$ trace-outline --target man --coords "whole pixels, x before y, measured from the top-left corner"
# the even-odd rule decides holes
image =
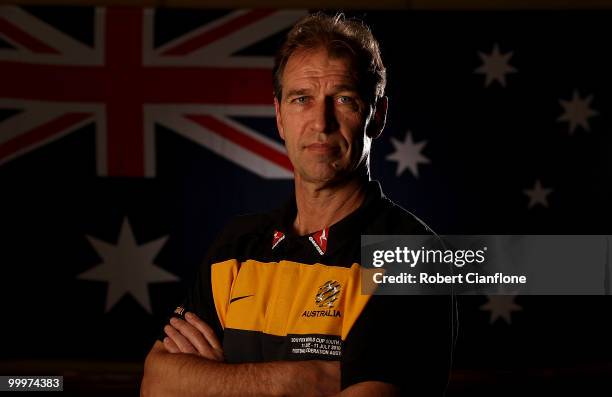
[[[156,343],[146,359],[142,395],[219,396],[382,396],[442,394],[447,380],[450,357],[450,299],[361,295],[360,234],[422,234],[431,232],[420,221],[385,198],[377,182],[369,181],[369,154],[372,140],[382,133],[386,119],[385,72],[376,40],[363,24],[317,13],[300,21],[290,32],[277,57],[274,72],[276,124],[294,168],[295,196],[282,209],[265,214],[240,217],[229,224],[213,245],[183,305],[164,329],[166,337]]]

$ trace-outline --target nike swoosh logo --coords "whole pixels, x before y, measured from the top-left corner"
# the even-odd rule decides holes
[[[231,304],[232,303],[239,300],[250,297],[254,296],[253,293],[252,295],[248,295],[232,298],[229,303]]]

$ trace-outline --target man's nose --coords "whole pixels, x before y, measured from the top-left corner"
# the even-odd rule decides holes
[[[330,97],[326,97],[325,100],[319,103],[314,110],[314,121],[313,125],[314,129],[318,132],[331,133],[337,130],[339,127],[338,121],[336,117],[334,103],[334,99]]]

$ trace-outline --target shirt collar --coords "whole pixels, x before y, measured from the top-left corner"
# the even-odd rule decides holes
[[[381,201],[385,198],[379,182],[374,180],[367,183],[364,201],[360,207],[327,229],[327,248],[324,254],[329,255],[342,248],[345,242],[350,239],[360,235],[364,226],[373,214]],[[294,193],[277,212],[274,229],[273,233],[280,232],[287,238],[300,239],[308,239],[313,236],[321,234],[322,230],[305,236],[298,236],[293,231],[293,224],[297,210]],[[313,250],[317,248],[313,246]]]

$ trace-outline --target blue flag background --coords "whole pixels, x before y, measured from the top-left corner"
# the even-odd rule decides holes
[[[3,6],[0,10],[0,161],[1,198],[0,303],[5,320],[1,331],[2,373],[71,369],[76,385],[80,374],[118,371],[124,375],[106,381],[120,385],[113,393],[134,393],[142,361],[216,233],[235,215],[276,208],[292,193],[292,182],[273,118],[271,87],[271,57],[287,30],[304,11],[179,10],[167,9]],[[607,55],[610,11],[438,12],[350,12],[366,21],[380,42],[388,74],[389,115],[386,131],[373,145],[371,169],[387,196],[415,213],[440,234],[609,234],[612,217],[611,59]],[[530,388],[541,392],[596,389],[610,380],[612,360],[612,303],[608,296],[574,297],[476,297],[459,299],[460,328],[450,389],[454,395],[514,394]],[[125,30],[125,47],[134,41],[127,24],[135,20],[151,32],[140,40],[142,65],[158,65],[162,72],[144,85],[128,84],[141,74],[133,67],[125,80],[120,66],[84,87],[76,77],[88,75],[83,64],[112,66],[112,35],[104,30]],[[117,83],[100,99],[94,96],[116,79]],[[126,99],[135,92],[144,93],[135,106]],[[138,364],[120,371],[122,362]],[[71,362],[90,363],[76,370]],[[117,17],[112,28],[103,24]]]

